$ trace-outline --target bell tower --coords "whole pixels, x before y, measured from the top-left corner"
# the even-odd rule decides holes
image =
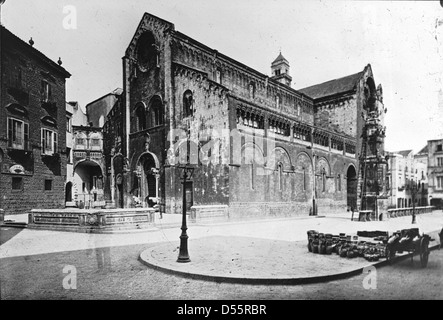
[[[272,74],[271,79],[277,80],[279,82],[288,86],[291,86],[292,77],[289,74],[289,62],[282,56],[281,52],[280,52],[277,58],[272,62],[271,66],[271,70]]]

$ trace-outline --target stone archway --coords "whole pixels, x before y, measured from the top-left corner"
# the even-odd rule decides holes
[[[153,153],[149,152],[144,152],[139,158],[137,162],[137,181],[138,189],[136,193],[139,199],[142,203],[144,207],[151,207],[159,203],[159,162],[157,157]]]
[[[357,210],[357,176],[355,168],[352,164],[348,168],[346,175],[347,185],[347,204],[348,208],[354,208],[354,210]]]
[[[71,183],[70,181],[66,183],[65,192],[65,202],[72,202],[72,181]]]
[[[101,166],[96,162],[92,160],[82,160],[77,163],[74,167],[74,174],[73,179],[75,187],[75,192],[78,203],[82,202],[84,206],[91,208],[95,206],[104,206],[103,178],[103,170]]]

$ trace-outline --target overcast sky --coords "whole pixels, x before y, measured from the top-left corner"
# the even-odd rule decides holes
[[[362,71],[367,64],[371,64],[376,84],[381,83],[383,87],[387,129],[386,150],[393,151],[411,149],[417,152],[431,139],[443,138],[443,9],[438,1],[367,1],[225,0],[221,1],[195,0],[87,0],[6,0],[1,13],[2,24],[26,42],[31,36],[35,42],[34,46],[56,62],[60,56],[64,66],[73,76],[67,80],[67,101],[78,101],[83,108],[88,103],[122,85],[122,57],[145,11],[173,23],[176,29],[218,51],[265,74],[270,75],[270,65],[280,51],[290,63],[293,88],[297,89]],[[65,6],[74,6],[77,16],[76,29],[65,29],[64,24],[70,11],[64,11]]]

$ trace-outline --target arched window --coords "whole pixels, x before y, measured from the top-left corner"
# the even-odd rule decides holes
[[[251,99],[255,98],[255,86],[254,82],[250,82],[249,85],[249,96]]]
[[[136,123],[135,124],[135,132],[147,129],[146,122],[146,116],[145,107],[143,103],[139,103],[136,107],[135,112]]]
[[[184,117],[193,116],[193,95],[191,91],[189,90],[187,90],[183,95],[183,113]]]
[[[163,105],[161,100],[157,97],[155,97],[152,101],[150,107],[150,127],[158,126],[163,124],[164,122],[164,118]]]
[[[141,35],[138,41],[137,48],[137,61],[139,66],[142,71],[146,71],[158,65],[158,49],[155,40],[154,36],[151,32],[147,31]]]
[[[222,84],[222,73],[221,68],[217,67],[214,71],[214,81],[220,84]]]

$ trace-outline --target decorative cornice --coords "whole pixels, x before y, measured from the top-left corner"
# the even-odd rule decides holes
[[[45,116],[40,119],[43,124],[54,127],[57,127],[57,120],[50,116]]]

